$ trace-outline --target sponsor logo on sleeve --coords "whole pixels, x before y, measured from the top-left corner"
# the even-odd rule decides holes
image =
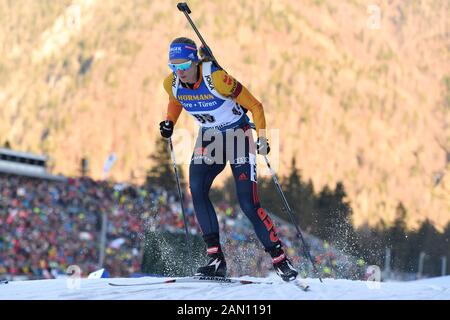
[[[208,75],[204,78],[206,78],[206,82],[208,87],[209,87],[210,90],[215,90],[215,87],[214,87],[212,79],[210,75]]]
[[[225,74],[223,80],[224,83],[228,85],[232,85],[233,81],[233,79],[227,74]]]
[[[175,88],[176,88],[177,76],[175,73],[173,76],[172,83],[172,87]]]

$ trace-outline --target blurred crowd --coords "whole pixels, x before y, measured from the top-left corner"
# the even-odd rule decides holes
[[[89,178],[78,178],[60,182],[4,174],[0,174],[0,278],[49,279],[64,275],[70,265],[79,265],[83,276],[104,267],[112,277],[127,277],[140,272],[144,245],[145,231],[159,229],[182,233],[184,226],[180,203],[176,194],[154,186],[134,186],[93,180]],[[251,275],[256,276],[265,276],[272,270],[270,258],[256,238],[252,226],[239,207],[219,202],[216,207],[221,228],[221,237],[231,276]],[[304,235],[311,248],[311,253],[322,277],[330,277],[362,279],[365,263],[341,253],[329,244],[309,235]],[[288,254],[304,276],[313,275],[311,266],[296,238],[295,229],[284,221],[279,221],[272,215],[281,239],[288,247]],[[201,234],[196,219],[192,203],[188,192],[184,200],[190,234]],[[103,221],[108,221],[103,229]]]

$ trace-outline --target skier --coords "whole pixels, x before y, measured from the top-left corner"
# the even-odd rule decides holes
[[[259,154],[266,155],[271,151],[266,135],[266,125],[263,106],[241,83],[211,62],[201,49],[199,60],[197,47],[194,41],[188,38],[177,38],[170,43],[169,58],[169,66],[173,72],[164,80],[164,87],[169,96],[169,100],[166,119],[160,123],[160,133],[165,138],[171,138],[174,127],[183,108],[194,117],[200,127],[199,133],[189,167],[189,183],[195,212],[207,247],[208,263],[197,270],[197,275],[225,277],[227,270],[226,261],[220,244],[219,227],[216,213],[208,195],[214,179],[225,167],[229,160],[235,182],[238,197],[241,208],[253,225],[256,235],[272,259],[273,266],[278,275],[285,281],[294,280],[298,273],[289,260],[276,233],[274,224],[260,204],[257,191],[255,147]],[[242,108],[251,111],[258,135],[256,146],[253,139],[249,119]],[[244,132],[244,140],[235,139],[230,145],[227,135],[238,132]],[[210,139],[205,138],[208,132],[213,133]],[[214,141],[214,151],[210,150]],[[220,148],[220,141],[225,148]]]

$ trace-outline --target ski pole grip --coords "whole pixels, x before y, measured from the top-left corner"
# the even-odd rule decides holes
[[[177,4],[177,7],[180,11],[185,12],[188,14],[192,13],[191,12],[191,11],[188,6],[186,2],[181,2]]]

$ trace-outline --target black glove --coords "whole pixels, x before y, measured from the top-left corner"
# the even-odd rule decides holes
[[[160,130],[161,136],[165,138],[169,138],[171,137],[173,133],[174,125],[173,121],[167,120],[160,122]]]
[[[267,138],[263,137],[258,137],[256,144],[256,147],[258,154],[265,155],[269,154],[270,150],[270,147]]]

